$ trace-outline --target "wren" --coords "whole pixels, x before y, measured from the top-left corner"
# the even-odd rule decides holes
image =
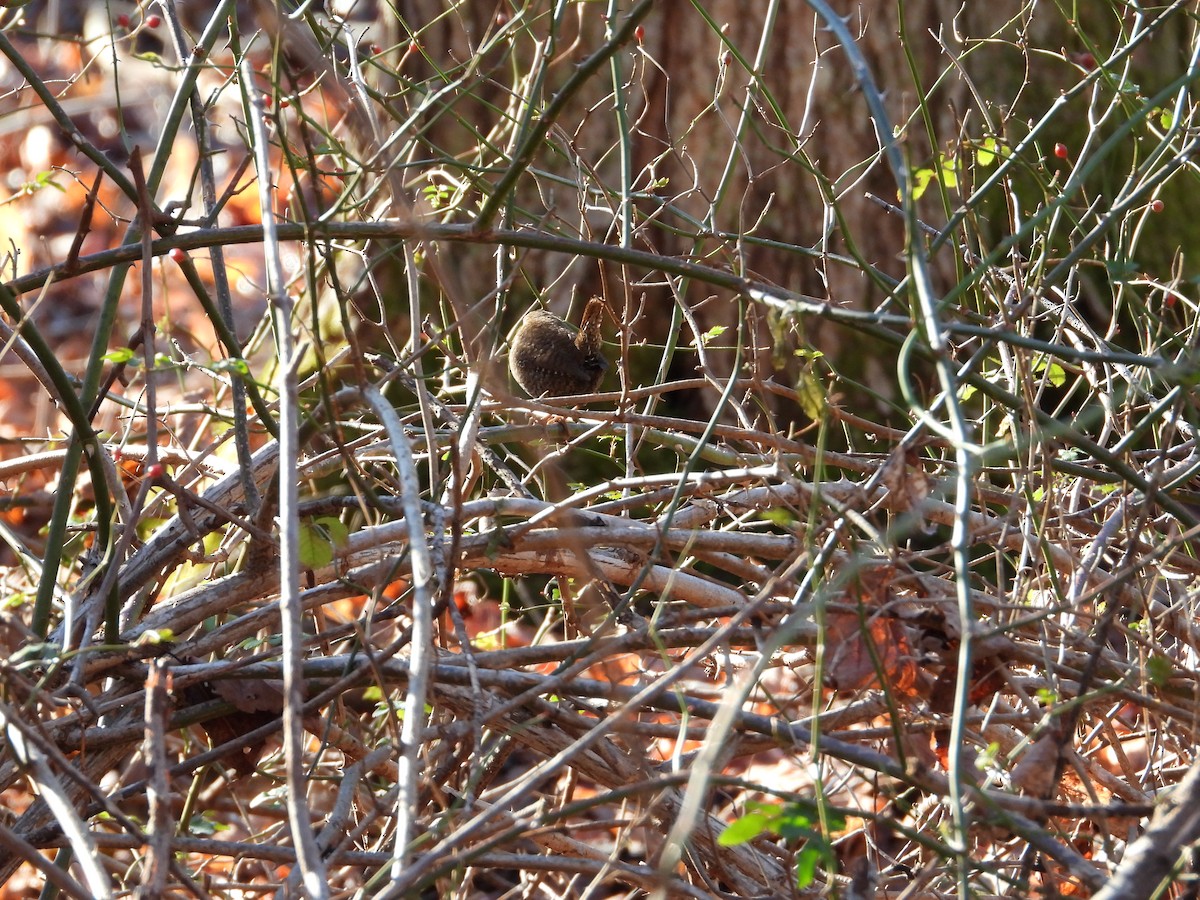
[[[593,298],[586,305],[578,332],[559,317],[542,310],[532,310],[525,315],[513,339],[509,357],[509,368],[515,380],[532,397],[573,395],[591,393],[597,389],[608,367],[608,362],[601,352],[600,329],[605,304],[601,298]]]

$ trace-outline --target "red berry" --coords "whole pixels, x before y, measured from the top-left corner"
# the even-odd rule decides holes
[[[1150,204],[1150,210],[1155,213],[1161,213],[1165,206],[1165,204],[1163,200],[1156,198]]]
[[[157,28],[161,23],[161,18],[157,15],[151,15],[146,18],[145,23],[148,28],[153,29]]]
[[[1061,143],[1056,143],[1054,150],[1054,155],[1060,159],[1067,159],[1068,155],[1068,150],[1065,144]]]
[[[123,29],[128,29],[130,25],[130,17],[126,14],[123,13],[117,16],[117,25]]]
[[[1068,59],[1076,65],[1083,69],[1090,71],[1094,70],[1097,66],[1097,62],[1093,54],[1089,52],[1083,51],[1084,52],[1068,53]]]
[[[181,265],[186,258],[186,254],[181,248],[175,247],[170,250],[169,255],[172,261]]]
[[[508,11],[501,9],[497,12],[495,21],[497,26],[503,26],[507,24],[510,18]]]
[[[381,45],[376,43],[370,44],[369,50],[371,54],[377,56],[383,54],[383,49]]]
[[[635,27],[634,36],[638,43],[643,44],[645,37],[645,30],[644,25],[640,24]]]
[[[165,470],[161,463],[157,463],[147,467],[145,471],[146,477],[150,479],[157,479],[163,476]]]

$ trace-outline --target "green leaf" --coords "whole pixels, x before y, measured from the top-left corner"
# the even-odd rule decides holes
[[[307,525],[301,525],[299,534],[298,555],[301,562],[306,568],[319,569],[328,566],[333,560],[334,548],[344,546],[348,536],[348,530],[342,521],[334,517],[322,517]]]
[[[775,831],[787,840],[796,841],[804,838],[824,840],[823,826],[833,831],[840,831],[846,828],[845,815],[827,807],[823,825],[819,809],[815,801],[799,800],[786,804],[777,817]]]
[[[1007,145],[1000,142],[992,135],[986,138],[977,145],[976,152],[976,162],[982,166],[989,166],[993,164],[997,157],[1007,159],[1011,157],[1012,151]]]
[[[994,137],[989,137],[982,142],[976,150],[976,160],[978,164],[985,167],[992,165],[995,161],[997,154],[997,143]]]
[[[331,545],[317,529],[308,525],[302,525],[299,530],[298,557],[303,566],[310,569],[320,569],[331,564],[333,557],[333,549]]]
[[[136,646],[153,646],[171,642],[176,638],[172,629],[164,628],[162,629],[149,629],[138,636],[134,644]]]
[[[1164,687],[1173,672],[1174,667],[1170,660],[1159,654],[1152,654],[1146,661],[1146,673],[1151,683],[1158,687]]]
[[[189,820],[187,828],[190,834],[199,835],[209,835],[223,831],[229,830],[231,826],[211,818],[206,814],[202,815],[196,816]]]
[[[342,548],[347,544],[349,532],[347,526],[340,518],[331,516],[317,518],[316,523],[325,529],[330,540],[335,547]]]
[[[1033,369],[1036,373],[1046,373],[1047,380],[1055,387],[1061,387],[1066,381],[1067,376],[1065,370],[1060,364],[1051,362],[1046,359],[1040,359],[1034,364]]]
[[[919,199],[925,192],[935,177],[939,179],[946,188],[956,188],[959,182],[958,169],[958,163],[953,157],[949,157],[944,154],[939,154],[933,166],[913,171],[913,186],[912,191],[913,199]]]
[[[943,158],[941,162],[941,178],[945,187],[949,189],[956,188],[958,185],[957,162],[951,158]]]
[[[37,189],[48,187],[53,187],[63,193],[67,190],[54,179],[57,173],[52,170],[46,170],[38,173],[35,177],[35,182]]]
[[[999,744],[993,741],[976,757],[975,764],[976,768],[982,771],[987,771],[994,768],[998,765],[998,761],[1001,749]]]
[[[1131,260],[1106,260],[1105,265],[1109,278],[1114,281],[1119,282],[1123,282],[1135,278],[1140,274],[1140,270],[1136,262]]]
[[[241,358],[229,358],[215,361],[211,367],[212,371],[219,373],[224,372],[234,373],[247,378],[251,372],[246,361]]]
[[[912,195],[914,200],[919,199],[925,192],[934,175],[933,169],[923,168],[913,172],[913,182]]]
[[[795,390],[798,403],[807,416],[815,421],[822,417],[827,399],[824,384],[811,369],[806,368],[798,374]]]
[[[1056,704],[1058,700],[1058,695],[1052,688],[1039,688],[1035,693],[1037,700],[1044,705],[1050,706]]]
[[[788,805],[780,815],[773,830],[788,841],[797,842],[802,839],[811,838],[820,834],[813,829],[814,820],[804,813],[797,810],[793,805]]]
[[[26,604],[30,598],[29,595],[23,592],[14,592],[3,599],[0,603],[0,609],[9,610],[13,610],[18,609]]]
[[[781,526],[788,526],[793,524],[797,521],[795,515],[788,509],[781,507],[777,507],[761,511],[759,514],[759,519]]]
[[[122,347],[103,355],[102,359],[113,364],[123,364],[128,362],[133,359],[135,355],[133,350],[127,347]]]
[[[731,822],[719,836],[717,842],[719,846],[728,847],[744,844],[770,830],[770,826],[774,817],[760,811],[753,811]]]
[[[818,863],[825,854],[819,849],[809,844],[800,850],[796,857],[796,882],[798,887],[802,889],[810,885],[814,882]]]
[[[448,185],[442,184],[430,184],[423,188],[422,192],[432,208],[436,210],[445,206],[451,198],[451,189]]]

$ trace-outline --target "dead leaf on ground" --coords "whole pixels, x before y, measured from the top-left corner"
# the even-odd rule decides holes
[[[872,688],[884,687],[902,697],[918,696],[919,666],[906,625],[886,609],[891,596],[890,585],[896,571],[890,566],[862,573],[853,597],[846,597],[847,604],[857,602],[858,612],[829,611],[826,617],[825,643],[826,649],[826,682],[837,691],[849,692]]]

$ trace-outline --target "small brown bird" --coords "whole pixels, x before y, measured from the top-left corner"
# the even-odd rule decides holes
[[[605,304],[601,298],[593,298],[586,305],[578,332],[562,319],[543,310],[532,310],[525,315],[513,340],[509,356],[509,368],[515,380],[531,397],[546,396],[561,396],[590,393],[597,389],[608,367],[608,362],[601,352],[600,329]]]

